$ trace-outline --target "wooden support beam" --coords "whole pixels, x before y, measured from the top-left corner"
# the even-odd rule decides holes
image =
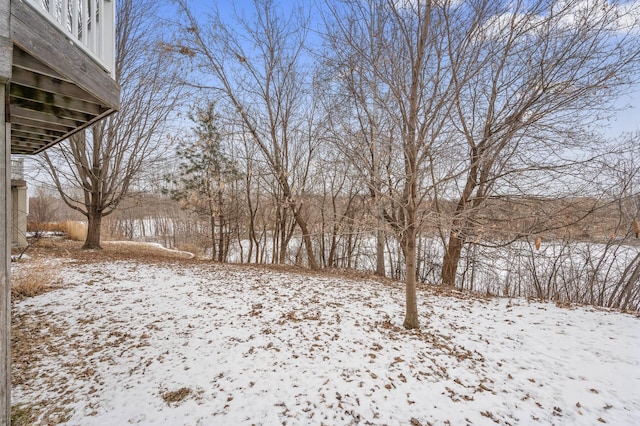
[[[18,124],[12,123],[12,135],[20,132],[29,134],[47,136],[56,139],[64,135],[67,131],[59,131],[43,129],[42,127],[27,126]]]
[[[13,123],[13,117],[19,117],[41,122],[45,123],[52,122],[62,125],[71,129],[79,128],[86,122],[82,120],[74,120],[66,118],[57,117],[53,114],[23,108],[16,106],[12,106],[11,111],[11,120]]]
[[[95,103],[100,103],[100,101],[81,88],[64,80],[58,79],[54,77],[45,76],[14,66],[13,70],[12,83],[18,84],[25,87],[42,90],[85,101]]]
[[[58,119],[67,119],[74,120],[80,123],[91,121],[97,114],[87,114],[68,109],[52,103],[44,103],[25,97],[18,98],[10,95],[10,103],[12,106],[12,110],[20,107],[32,111],[50,115],[51,116],[50,120],[55,121]]]
[[[11,191],[10,187],[11,179],[11,147],[10,124],[5,122],[6,94],[7,86],[0,83],[0,425],[10,425],[11,399],[11,339],[10,335],[11,327],[11,304],[10,297],[11,293],[10,272],[11,238]]]
[[[15,135],[12,129],[12,153],[17,154],[32,153],[38,151],[51,144],[54,141],[51,139],[37,139],[29,137]]]
[[[22,131],[12,128],[12,139],[14,140],[18,139],[19,140],[30,140],[40,142],[40,144],[45,144],[58,138],[48,135],[44,135],[31,132],[26,132]]]
[[[13,82],[10,86],[10,96],[13,98],[34,101],[46,105],[54,105],[76,112],[89,114],[95,116],[100,114],[105,111],[97,104],[74,98],[23,86]]]
[[[44,64],[18,47],[14,47],[13,52],[13,66],[21,68],[32,72],[72,83],[72,81],[67,80],[59,73],[53,70],[45,64]]]
[[[4,65],[9,76],[0,75],[0,84],[8,84],[5,100],[7,120],[18,125],[12,137],[12,148],[15,153],[35,154],[63,140],[114,112],[119,108],[119,86],[102,63],[80,46],[61,29],[42,16],[31,5],[24,1],[0,0],[0,74]],[[3,36],[11,48],[3,52]]]
[[[22,125],[26,127],[32,127],[39,128],[45,130],[49,130],[57,132],[64,134],[68,132],[69,128],[63,125],[55,123],[47,123],[40,121],[34,120],[24,117],[13,116],[11,120],[12,126],[17,124]]]
[[[108,110],[104,113],[94,117],[89,121],[83,122],[77,122],[69,119],[57,118],[55,120],[58,125],[68,126],[65,133],[60,137],[45,144],[35,144],[27,138],[23,138],[17,137],[13,138],[14,153],[18,154],[36,154],[88,127],[107,117],[107,116],[115,111]],[[34,126],[41,124],[43,128],[50,129],[52,125],[50,120],[52,120],[53,116],[35,111],[21,108],[14,106],[12,108],[11,121],[23,122],[35,122]],[[29,151],[25,150],[26,146],[37,147]]]

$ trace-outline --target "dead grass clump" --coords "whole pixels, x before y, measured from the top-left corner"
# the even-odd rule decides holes
[[[12,278],[11,295],[13,300],[21,300],[30,297],[36,296],[52,290],[58,278],[57,274],[53,272],[51,268],[44,265],[38,265],[38,266],[26,268],[22,273],[17,274]]]
[[[57,248],[61,245],[60,244],[59,240],[55,239],[45,238],[41,238],[32,242],[32,248],[35,247],[42,249],[52,249]]]
[[[29,222],[26,229],[30,232],[66,234],[69,239],[76,241],[83,241],[86,239],[87,231],[87,226],[85,223],[77,221],[68,220],[61,222]]]
[[[192,253],[195,257],[199,257],[200,253],[200,249],[197,245],[193,244],[189,244],[185,243],[186,244],[181,244],[176,247],[177,250]]]
[[[85,241],[87,234],[87,227],[84,223],[76,221],[64,221],[63,226],[68,238],[74,241]]]
[[[173,404],[177,404],[181,402],[185,399],[192,394],[192,390],[186,387],[183,387],[179,389],[174,391],[166,391],[161,394],[162,399],[169,405]]]
[[[66,232],[64,225],[65,222],[37,222],[31,221],[27,223],[27,232],[45,232],[58,233],[62,233]]]
[[[33,407],[29,405],[22,404],[18,404],[11,407],[11,425],[16,426],[28,426],[34,424],[36,417]]]
[[[56,425],[70,421],[72,410],[69,408],[64,408],[57,405],[54,401],[44,400],[34,405],[18,404],[11,407],[11,426],[30,426],[36,424]]]

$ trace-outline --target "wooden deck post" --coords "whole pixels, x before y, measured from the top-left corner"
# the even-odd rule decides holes
[[[7,112],[7,85],[12,76],[13,46],[10,30],[10,10],[11,0],[0,0],[0,426],[10,425],[11,401],[11,344],[10,333],[11,329],[10,276],[11,224],[11,188],[11,161],[10,157],[11,145],[10,125],[6,122]]]
[[[10,138],[10,125],[5,121],[6,113],[5,109],[6,87],[5,83],[0,83],[0,426],[10,425],[11,397],[11,367],[11,341],[10,337],[11,325],[11,308],[10,297],[11,293],[10,276],[11,234],[11,192],[10,185],[11,179]]]

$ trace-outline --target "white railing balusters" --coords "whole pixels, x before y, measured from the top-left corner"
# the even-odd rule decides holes
[[[97,0],[90,0],[91,4],[90,11],[90,18],[89,20],[91,25],[91,29],[90,34],[91,38],[90,49],[97,53],[97,37],[98,33],[97,18]]]
[[[66,35],[108,71],[113,74],[114,68],[115,36],[115,0],[24,0]]]
[[[69,6],[68,4],[68,0],[63,0],[62,2],[61,15],[61,23],[63,27],[64,28],[69,28],[68,16]]]
[[[116,0],[103,0],[101,3],[102,8],[101,31],[102,36],[101,41],[102,49],[100,53],[103,60],[108,69],[115,78],[116,37],[115,33],[116,11]]]
[[[87,33],[88,35],[88,21],[87,16],[88,4],[88,0],[83,0],[82,3],[81,13],[80,17],[81,21],[81,27],[80,40],[84,45],[88,46],[88,41],[87,43],[88,38]]]
[[[78,13],[79,15],[78,1],[73,1],[72,4],[71,25],[71,32],[77,39],[78,31]]]
[[[24,159],[20,158],[21,159],[13,159],[12,157],[11,162],[11,179],[14,180],[24,180]]]

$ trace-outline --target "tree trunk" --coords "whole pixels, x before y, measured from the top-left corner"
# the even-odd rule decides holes
[[[315,257],[309,231],[308,230],[306,222],[299,212],[297,208],[293,208],[294,217],[303,234],[303,240],[307,254],[309,265],[312,270],[318,270],[320,269],[316,260]]]
[[[215,261],[216,259],[216,246],[215,225],[215,219],[213,215],[213,213],[210,213],[209,223],[211,236],[211,245],[212,247],[211,260]]]
[[[88,223],[88,227],[85,242],[82,248],[85,249],[102,249],[100,244],[101,240],[101,232],[102,212],[95,208],[90,208],[87,214]]]
[[[280,228],[280,235],[279,244],[280,242],[278,262],[280,264],[286,264],[286,257],[288,249],[289,238],[287,236],[287,216],[288,212],[286,207],[281,207]]]
[[[640,252],[636,257],[631,263],[630,266],[635,263],[635,266],[631,275],[626,282],[623,289],[620,293],[617,303],[616,307],[626,311],[627,306],[630,301],[632,291],[634,287],[640,279]]]
[[[281,207],[277,206],[275,209],[275,221],[271,239],[272,247],[271,264],[277,264],[279,259],[279,244],[280,230],[282,225],[280,217],[281,215]]]
[[[402,244],[405,258],[406,272],[406,277],[405,281],[406,289],[406,313],[403,325],[406,329],[419,329],[420,327],[418,315],[416,289],[416,233],[415,225],[410,225],[403,239]]]
[[[228,242],[230,235],[230,231],[226,230],[223,222],[224,218],[220,216],[220,221],[218,225],[218,261],[222,263],[226,261],[227,250]]]
[[[349,233],[347,237],[347,269],[352,269],[353,265],[352,263],[356,263],[354,264],[357,265],[357,261],[353,261],[354,257],[353,253],[354,251],[353,232],[349,232]]]
[[[618,280],[609,298],[608,303],[604,306],[619,308],[621,303],[624,296],[624,290],[619,292],[620,287],[632,280],[626,278],[631,274],[635,264],[637,263],[636,270],[640,269],[640,253],[638,253],[634,259],[627,266],[623,272],[622,276]]]
[[[328,266],[330,268],[336,267],[336,259],[337,239],[337,235],[338,231],[336,226],[334,225],[332,232],[331,238],[331,242],[328,259],[328,262],[325,263],[325,266]]]
[[[377,231],[376,240],[376,270],[375,275],[381,277],[385,277],[386,273],[384,253],[385,239],[385,235],[384,230],[379,228]],[[378,226],[381,227],[382,225],[382,220],[378,220]]]
[[[462,238],[459,237],[455,232],[451,232],[449,238],[449,243],[446,249],[443,261],[442,270],[441,272],[442,284],[449,286],[455,286],[456,277],[463,244]]]
[[[427,40],[431,22],[431,2],[427,2],[423,21],[421,22],[417,40],[415,61],[412,63],[411,78],[408,101],[409,107],[409,115],[405,124],[407,133],[403,138],[404,149],[405,179],[403,194],[403,224],[406,228],[402,234],[401,241],[405,257],[406,279],[406,314],[404,324],[405,329],[420,329],[417,307],[416,282],[416,268],[417,264],[416,241],[418,231],[417,222],[417,216],[419,199],[418,194],[419,169],[418,156],[419,146],[423,139],[417,134],[418,124],[420,74],[425,56]]]
[[[228,242],[224,239],[228,240],[229,236],[225,231],[225,216],[223,212],[224,204],[223,192],[220,189],[217,194],[218,225],[219,232],[218,239],[218,261],[222,263],[222,262],[226,261],[226,249]]]
[[[257,262],[257,254],[259,250],[259,245],[257,242],[257,238],[255,228],[255,219],[256,213],[252,205],[249,186],[247,184],[247,197],[248,217],[249,221],[248,226],[248,230],[249,244],[247,262],[250,263],[252,262],[252,257],[254,248],[254,244],[256,247],[256,264]]]

